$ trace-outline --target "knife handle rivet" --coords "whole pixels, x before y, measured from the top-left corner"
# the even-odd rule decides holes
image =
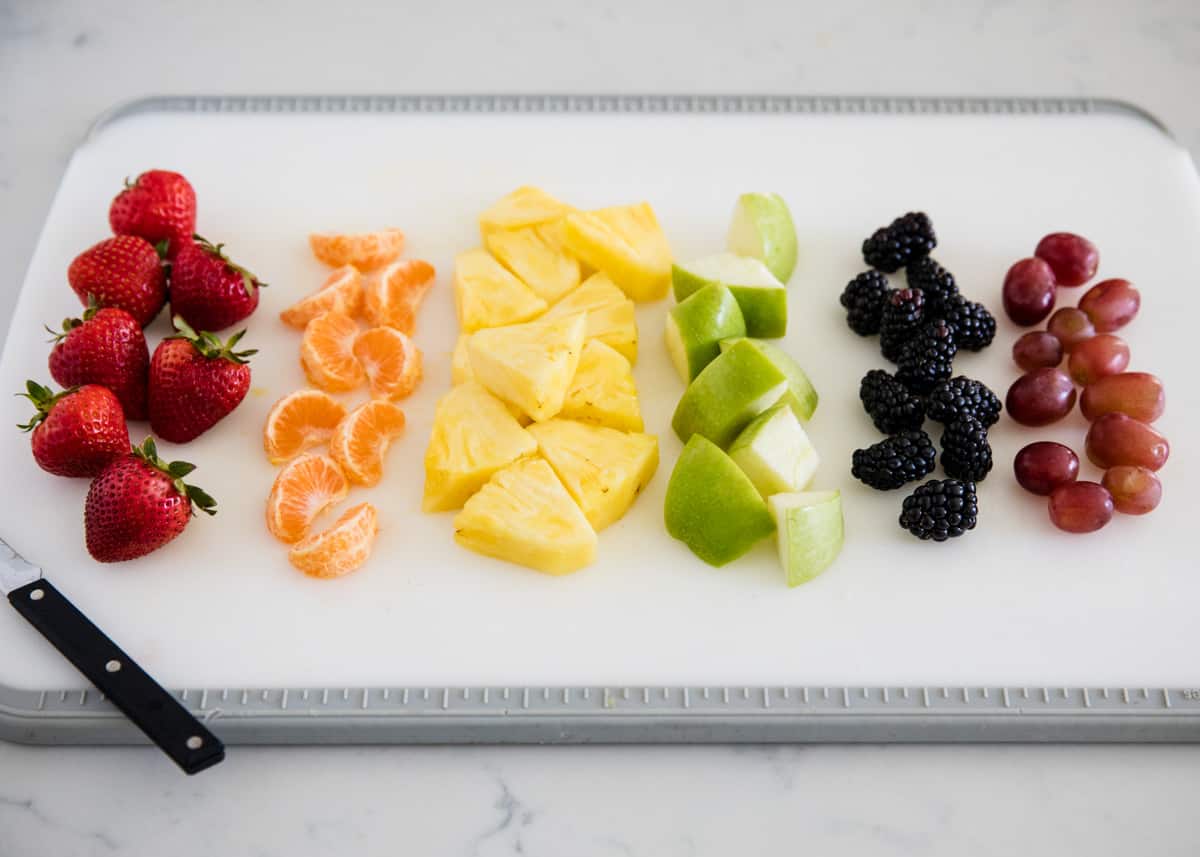
[[[186,744],[187,748],[191,750],[199,750],[203,745],[203,739],[199,736],[192,736],[187,739]]]
[[[120,661],[114,659],[107,662],[105,666],[106,671],[110,673],[116,673],[123,667]]]
[[[34,590],[30,592],[30,599],[34,601],[39,601],[43,599],[45,594],[44,590],[39,588]]]

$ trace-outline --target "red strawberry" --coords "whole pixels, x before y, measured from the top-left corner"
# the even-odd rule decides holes
[[[203,490],[185,483],[182,479],[194,470],[194,466],[186,462],[165,462],[158,457],[154,440],[148,437],[142,445],[110,462],[91,484],[86,500],[84,520],[87,550],[99,562],[119,562],[143,556],[170,542],[184,530],[194,512],[193,506],[210,515],[216,512],[216,502]]]
[[[181,250],[172,265],[171,286],[172,315],[181,316],[193,329],[209,331],[222,330],[244,319],[254,312],[259,302],[258,289],[263,286],[251,272],[229,260],[222,251],[223,244],[214,245],[197,235],[195,240]]]
[[[190,243],[196,226],[196,199],[194,189],[184,176],[178,173],[161,170],[151,170],[141,174],[133,184],[126,180],[125,187],[114,199],[110,207],[109,219],[113,234],[139,236],[155,246],[166,240],[165,256],[172,259],[185,246]]]
[[[149,414],[152,430],[163,439],[178,443],[190,441],[206,431],[235,409],[248,392],[251,376],[247,360],[257,350],[233,351],[245,331],[238,332],[224,344],[210,332],[197,333],[177,315],[174,321],[179,333],[162,341],[151,358],[149,378]]]
[[[100,242],[82,253],[72,262],[68,271],[69,283],[84,305],[88,306],[93,301],[101,307],[116,307],[126,310],[143,327],[149,324],[159,313],[166,300],[167,290],[165,274],[158,254],[154,247],[144,239],[132,236],[117,236]]]
[[[127,420],[142,420],[147,418],[147,392],[149,352],[142,328],[127,311],[116,308],[97,308],[93,305],[84,313],[82,319],[65,319],[61,333],[55,333],[54,345],[49,358],[49,369],[53,379],[65,388],[97,383],[115,393]]]
[[[18,426],[25,431],[32,431],[31,445],[34,458],[42,469],[52,474],[69,477],[93,477],[112,461],[127,454],[131,446],[120,403],[112,392],[105,387],[91,384],[57,393],[30,380],[23,395],[35,405],[37,412],[29,423]]]

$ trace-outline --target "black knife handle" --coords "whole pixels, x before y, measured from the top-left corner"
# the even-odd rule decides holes
[[[224,745],[174,698],[98,628],[47,580],[41,579],[12,591],[8,597],[14,608],[73,664],[144,733],[188,774],[195,774],[224,760]]]

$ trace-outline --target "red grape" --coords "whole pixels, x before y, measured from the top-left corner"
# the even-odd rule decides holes
[[[1090,427],[1085,440],[1087,457],[1097,466],[1105,469],[1121,465],[1142,466],[1154,471],[1159,470],[1169,457],[1169,444],[1166,438],[1157,430],[1122,413],[1113,412],[1099,417]]]
[[[1059,285],[1068,287],[1079,286],[1085,283],[1095,275],[1099,262],[1099,253],[1095,245],[1081,236],[1071,233],[1062,232],[1047,235],[1039,242],[1035,250],[1035,256],[1047,262],[1052,269]]]
[[[1127,344],[1121,338],[1111,334],[1100,334],[1077,345],[1070,355],[1068,363],[1068,371],[1074,381],[1081,386],[1086,386],[1104,377],[1122,372],[1129,364],[1130,352]]]
[[[1059,340],[1065,352],[1069,353],[1079,344],[1095,335],[1095,330],[1091,321],[1083,311],[1072,307],[1065,307],[1057,310],[1051,316],[1047,324],[1047,330]]]
[[[1042,426],[1055,422],[1068,414],[1075,403],[1076,393],[1074,386],[1066,373],[1057,368],[1047,367],[1027,373],[1014,382],[1007,393],[1005,406],[1011,416],[1019,423],[1030,426]]]
[[[1078,481],[1064,484],[1054,490],[1048,503],[1050,519],[1060,529],[1073,533],[1089,533],[1100,529],[1110,521],[1113,515],[1114,501],[1108,490],[1096,482]]]
[[[1079,459],[1073,450],[1063,444],[1047,441],[1040,441],[1029,444],[1020,450],[1014,459],[1014,473],[1019,484],[1032,493],[1040,495],[1049,495],[1060,485],[1073,481],[1077,478],[1079,469]]]
[[[1093,323],[1097,332],[1105,333],[1114,331],[1124,326],[1135,317],[1140,307],[1140,293],[1127,280],[1118,278],[1103,281],[1095,285],[1084,294],[1079,303],[1079,308],[1085,312]]]
[[[1018,338],[1013,347],[1013,360],[1022,370],[1029,371],[1040,368],[1057,366],[1061,362],[1063,355],[1062,345],[1056,336],[1044,331],[1030,331]]]
[[[1087,385],[1084,389],[1080,400],[1081,410],[1086,419],[1093,420],[1107,413],[1119,412],[1145,423],[1151,423],[1160,417],[1165,409],[1165,394],[1162,382],[1154,374],[1135,372],[1109,375]]]
[[[1019,260],[1010,268],[1005,277],[1002,295],[1005,311],[1016,324],[1027,326],[1035,324],[1047,317],[1054,305],[1057,285],[1052,268],[1044,261],[1035,257]]]
[[[1111,493],[1115,509],[1123,514],[1139,515],[1151,512],[1160,504],[1162,493],[1162,485],[1155,473],[1145,468],[1124,465],[1111,468],[1105,472],[1102,482],[1103,486]]]

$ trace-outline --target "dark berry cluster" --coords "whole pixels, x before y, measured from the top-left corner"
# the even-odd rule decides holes
[[[881,490],[891,490],[920,479],[932,472],[936,465],[936,451],[930,438],[925,432],[919,430],[900,433],[853,453],[851,474],[869,486]]]
[[[976,526],[978,513],[976,490],[974,482],[953,479],[932,480],[920,486],[903,501],[899,522],[901,526],[922,540],[944,541],[962,535]]]
[[[931,220],[925,212],[909,212],[886,226],[878,229],[862,243],[863,258],[870,267],[892,274],[913,260],[927,255],[936,247],[937,241]]]
[[[910,392],[908,388],[885,370],[875,369],[868,372],[861,381],[859,394],[865,410],[878,430],[885,434],[893,434],[903,431],[920,429],[925,419],[926,405],[922,398]]]
[[[841,305],[847,310],[847,323],[852,330],[861,336],[869,336],[879,333],[883,309],[888,297],[889,288],[886,276],[878,271],[870,270],[860,274],[848,283],[840,298]]]

